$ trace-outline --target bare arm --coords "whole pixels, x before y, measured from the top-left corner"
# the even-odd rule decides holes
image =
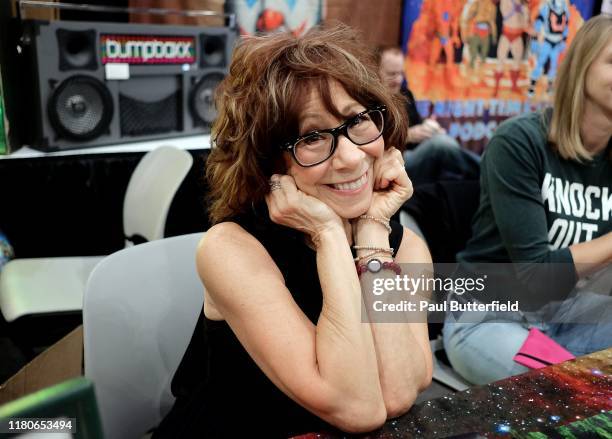
[[[343,227],[330,227],[318,235],[317,264],[323,295],[323,308],[316,326],[301,311],[284,284],[282,275],[268,253],[258,241],[236,224],[224,223],[211,228],[207,233],[198,251],[198,268],[208,293],[212,298],[217,309],[230,326],[251,357],[276,386],[296,402],[328,422],[344,430],[354,432],[371,430],[381,425],[387,418],[378,376],[377,362],[372,334],[368,325],[361,323],[361,291]]]
[[[370,323],[377,355],[379,376],[388,418],[393,418],[406,412],[413,404],[419,392],[430,384],[432,372],[432,361],[426,320],[422,323],[407,323],[411,319],[406,315],[406,323],[378,323],[374,322]],[[431,257],[425,244],[413,233],[404,228],[402,242],[395,258],[396,263],[415,263],[431,265]],[[360,221],[357,227],[358,242],[369,243],[376,246],[389,247],[389,240],[385,230],[377,223]],[[384,270],[374,276],[395,277],[392,271]],[[363,273],[362,278],[371,286],[371,273]],[[364,285],[364,292],[368,293],[368,287]]]
[[[426,387],[431,380],[432,362],[426,323],[370,323],[374,338],[381,386],[388,417],[395,417],[405,412],[413,403],[418,392]],[[375,164],[375,181],[373,197],[368,214],[378,218],[389,218],[412,193],[412,185],[406,173],[401,153],[394,148],[389,148]],[[389,236],[387,230],[378,223],[360,219],[353,228],[356,244],[380,247],[389,247]],[[411,232],[405,230],[395,260],[400,263],[405,262],[431,263],[431,258],[425,244]],[[382,270],[377,276],[395,276],[388,270]],[[359,250],[358,257],[364,257],[364,252]],[[364,273],[365,278],[370,274]]]
[[[569,247],[575,266],[578,276],[581,277],[603,266],[612,262],[612,231],[608,233],[590,241],[575,244]]]

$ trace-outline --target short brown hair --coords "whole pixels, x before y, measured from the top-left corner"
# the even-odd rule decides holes
[[[244,38],[235,49],[228,74],[217,89],[216,98],[218,117],[212,129],[213,147],[207,161],[206,174],[209,185],[209,214],[212,225],[245,211],[253,203],[261,202],[269,189],[268,181],[271,174],[287,172],[279,146],[297,136],[300,111],[304,96],[312,88],[318,91],[328,112],[339,118],[343,117],[333,105],[329,81],[337,81],[350,96],[366,108],[382,104],[387,107],[383,136],[386,148],[392,145],[401,149],[407,143],[407,118],[401,98],[393,96],[381,82],[377,70],[374,53],[355,32],[345,25],[336,24],[331,27],[316,27],[301,37],[286,33]]]

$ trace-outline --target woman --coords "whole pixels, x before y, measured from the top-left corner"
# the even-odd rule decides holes
[[[154,437],[215,437],[248,434],[265,437],[283,437],[335,427],[351,432],[369,431],[409,409],[419,391],[429,385],[432,366],[425,323],[397,324],[362,323],[362,294],[360,284],[371,274],[358,275],[353,258],[359,258],[359,268],[375,257],[385,266],[377,275],[391,277],[399,262],[431,262],[426,246],[413,234],[388,220],[413,192],[399,151],[391,145],[404,145],[407,128],[401,106],[380,83],[372,55],[347,27],[326,30],[316,29],[299,38],[286,34],[244,39],[235,50],[230,69],[217,94],[218,117],[213,129],[215,144],[206,164],[211,191],[210,216],[214,224],[203,239],[197,253],[197,266],[206,290],[204,311],[172,386],[178,401]]]
[[[473,221],[473,236],[457,259],[467,264],[486,262],[530,263],[518,269],[518,285],[513,292],[531,291],[534,285],[547,286],[538,290],[547,297],[522,297],[526,302],[541,299],[553,301],[534,315],[544,324],[534,325],[535,321],[519,313],[500,315],[494,312],[476,316],[464,313],[455,324],[456,315],[448,314],[444,329],[444,343],[448,357],[454,368],[470,382],[483,384],[528,370],[512,360],[527,338],[530,326],[538,326],[552,339],[575,355],[582,355],[612,346],[612,302],[609,296],[612,286],[610,263],[612,259],[612,95],[612,17],[600,16],[587,21],[578,32],[558,72],[553,108],[543,112],[519,116],[500,125],[488,146],[482,162],[480,206]],[[589,273],[597,271],[609,275],[601,291],[608,295],[581,294],[567,298],[579,279],[586,283]],[[578,283],[578,289],[589,290]]]

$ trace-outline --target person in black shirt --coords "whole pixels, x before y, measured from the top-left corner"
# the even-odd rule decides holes
[[[353,433],[372,430],[409,409],[418,394],[431,381],[432,365],[426,323],[379,323],[362,319],[362,309],[369,300],[365,281],[392,279],[402,262],[431,263],[426,245],[411,232],[388,220],[413,193],[398,148],[405,144],[407,126],[402,103],[379,82],[373,55],[351,29],[341,26],[314,30],[299,38],[289,33],[244,38],[235,49],[229,72],[217,91],[218,118],[213,127],[214,146],[206,164],[210,190],[210,227],[197,250],[197,266],[206,290],[203,314],[172,384],[178,400],[153,437],[283,437],[336,428]]]
[[[420,115],[415,104],[415,98],[406,83],[404,75],[404,55],[399,47],[391,46],[378,47],[377,54],[380,78],[393,94],[403,95],[410,125],[408,132],[408,141],[404,155],[407,173],[415,186],[446,180],[473,180],[478,179],[480,158],[475,154],[461,148],[457,141],[446,133],[434,118],[423,119]]]

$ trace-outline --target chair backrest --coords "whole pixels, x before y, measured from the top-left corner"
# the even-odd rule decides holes
[[[143,156],[130,178],[124,199],[123,210],[123,226],[126,239],[126,246],[130,246],[129,241],[152,241],[163,237],[167,214],[175,194],[194,162],[189,152],[170,146],[161,146]]]
[[[185,352],[203,306],[204,290],[196,271],[195,260],[196,247],[203,234],[197,233],[154,241],[127,248],[108,256],[96,266],[89,279],[84,296],[83,311],[85,376],[94,382],[102,421],[106,437],[116,439],[141,437],[146,431],[157,425],[172,406],[174,399],[170,391],[171,380]]]

